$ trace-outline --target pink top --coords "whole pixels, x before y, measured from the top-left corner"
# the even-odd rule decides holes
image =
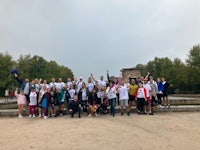
[[[17,96],[17,101],[18,105],[26,104],[26,99],[25,95],[19,94],[15,94],[16,98]]]

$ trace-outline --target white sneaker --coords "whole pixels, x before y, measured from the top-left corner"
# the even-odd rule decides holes
[[[43,117],[41,116],[43,115],[39,114],[39,118]]]
[[[35,118],[35,114],[33,114],[33,118]]]
[[[29,117],[30,118],[33,116],[30,114]]]
[[[48,119],[48,117],[46,116],[44,116],[44,119]]]
[[[20,119],[24,117],[21,115],[18,116]]]
[[[97,118],[99,116],[96,112],[95,115]]]
[[[89,114],[88,117],[91,117],[91,114]]]

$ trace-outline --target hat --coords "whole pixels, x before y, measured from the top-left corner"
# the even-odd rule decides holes
[[[83,79],[82,75],[81,77],[80,75],[80,79]]]

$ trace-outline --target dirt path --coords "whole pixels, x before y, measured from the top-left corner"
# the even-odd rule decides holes
[[[134,114],[129,117],[127,116],[119,116],[119,114],[114,118],[108,115],[106,116],[100,116],[97,118],[89,118],[83,117],[80,119],[76,117],[72,119],[67,116],[60,118],[43,120],[38,118],[34,119],[25,118],[21,119],[15,118],[0,118],[0,150],[25,150],[29,149],[34,150],[38,149],[39,150],[154,150],[200,150],[200,113],[162,113],[151,116],[143,116]]]

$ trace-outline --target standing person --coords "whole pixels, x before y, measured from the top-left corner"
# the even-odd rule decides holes
[[[29,118],[34,117],[35,117],[36,113],[37,101],[37,94],[34,88],[32,86],[31,91],[29,97],[30,101],[29,106]]]
[[[5,91],[5,103],[8,103],[9,95],[9,90],[7,88]]]
[[[50,107],[51,115],[52,117],[56,117],[58,108],[58,100],[57,95],[55,89],[53,92],[53,89],[50,93]]]
[[[62,78],[59,78],[57,84],[56,82],[56,87],[57,89],[61,89],[65,87],[65,83],[63,81],[62,83]]]
[[[145,109],[145,113],[147,113],[151,115],[152,115],[151,110],[151,95],[152,97],[151,91],[151,87],[149,83],[148,84],[148,79],[146,78],[144,78],[144,82],[143,86],[146,90],[146,97],[145,106],[146,104]]]
[[[111,81],[109,84],[109,85],[106,90],[106,92],[108,99],[110,103],[111,115],[114,117],[115,116],[115,112],[116,98],[117,97],[116,94],[117,93],[116,89],[114,85],[114,82]]]
[[[67,78],[67,83],[66,84],[68,88],[69,91],[70,87],[73,83],[71,80],[71,78]]]
[[[76,90],[74,89],[74,85],[71,85],[69,91],[68,90],[69,96],[69,105],[71,103],[73,99],[76,94]]]
[[[79,101],[81,98],[81,94],[78,93],[82,92],[80,90],[82,89],[84,81],[83,83],[83,77],[80,77],[78,82],[77,83],[77,89],[78,97]]]
[[[102,77],[101,75],[99,80],[96,80],[93,76],[93,74],[91,74],[91,78],[95,81],[95,84],[97,81],[100,88],[105,87],[106,87],[106,83],[103,76]]]
[[[137,103],[135,100],[136,94],[138,87],[138,86],[133,78],[131,81],[130,87],[128,88],[130,88],[129,93],[129,114],[131,112],[132,102],[135,101],[136,110],[138,110]]]
[[[25,97],[26,96],[27,103],[29,103],[29,99],[30,87],[31,87],[29,81],[28,77],[27,79],[26,77],[25,81],[23,81],[20,79],[19,79],[17,74],[15,74],[15,77],[17,81],[21,84],[21,90],[25,91],[24,92]]]
[[[162,105],[160,104],[162,104],[163,92],[163,86],[162,82],[160,78],[157,78],[158,94],[157,92],[158,104]]]
[[[143,86],[143,82],[139,82],[139,87],[136,93],[136,98],[138,106],[138,114],[146,113],[144,111],[145,103],[146,99],[147,101],[146,90]]]
[[[58,103],[59,104],[60,116],[63,116],[64,114],[63,112],[65,107],[66,102],[65,104],[66,100],[65,102],[66,98],[65,100],[67,91],[67,86],[66,86],[61,89],[57,88]]]
[[[168,107],[166,108],[170,109],[170,100],[168,98],[169,87],[171,86],[170,83],[165,80],[165,78],[162,78],[163,90],[164,104],[165,108]]]
[[[57,83],[54,77],[50,80],[52,81],[49,83],[50,88],[54,88],[52,87],[56,88]]]
[[[87,113],[87,107],[88,97],[87,92],[87,88],[85,83],[83,83],[82,88],[80,91],[81,95],[81,97],[80,95],[81,99],[78,99],[81,101],[82,105],[81,105],[83,109],[83,112],[86,113]]]
[[[42,110],[43,108],[44,115],[44,119],[48,119],[48,108],[49,110],[48,106],[49,108],[50,96],[50,91],[51,91],[49,87],[45,92],[42,97],[41,104]]]
[[[124,112],[124,106],[126,109],[127,115],[130,116],[130,114],[128,110],[128,102],[129,96],[128,95],[129,87],[128,89],[127,85],[124,84],[124,81],[121,81],[121,84],[118,89],[119,94],[119,98],[121,109],[121,116],[123,116]]]
[[[24,91],[22,90],[20,90],[20,94],[18,94],[18,88],[16,88],[15,93],[16,98],[17,97],[18,111],[19,116],[17,117],[22,118],[23,118],[22,113],[23,115],[23,108],[26,104],[26,96],[24,95]]]
[[[149,81],[151,88],[151,92],[152,96],[151,101],[151,115],[153,115],[155,111],[156,95],[157,97],[158,89],[157,84],[153,79],[153,77],[150,77],[150,81]]]

